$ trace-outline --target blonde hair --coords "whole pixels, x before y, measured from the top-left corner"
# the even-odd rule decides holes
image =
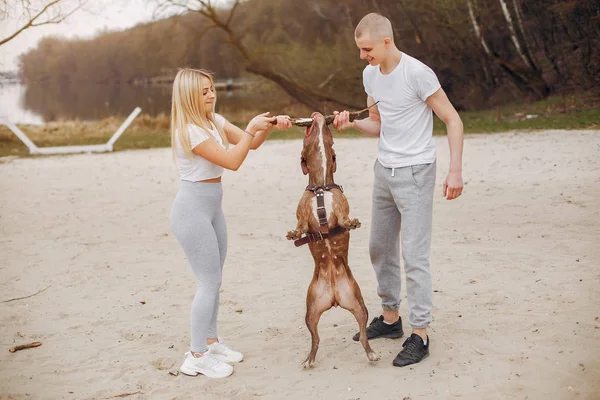
[[[195,69],[181,69],[177,73],[173,83],[171,121],[171,145],[175,156],[176,152],[176,142],[178,140],[185,153],[189,156],[193,155],[188,130],[188,124],[193,124],[207,131],[212,130],[214,126],[219,134],[226,149],[229,143],[223,128],[216,122],[214,110],[215,104],[213,103],[212,109],[206,109],[206,105],[203,99],[203,77],[209,78],[210,86],[214,88],[214,81],[211,74],[207,71]]]
[[[390,38],[393,43],[394,41],[392,25],[389,19],[382,15],[377,13],[369,13],[361,19],[355,30],[355,37],[358,38],[365,36],[369,36],[369,39],[374,40],[380,40],[386,38]]]

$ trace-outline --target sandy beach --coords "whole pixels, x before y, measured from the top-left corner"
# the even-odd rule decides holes
[[[431,356],[420,364],[402,369],[391,365],[404,340],[377,339],[370,343],[382,361],[369,363],[361,346],[350,338],[358,330],[352,314],[340,308],[329,310],[319,322],[321,341],[316,367],[309,371],[299,368],[310,347],[310,335],[304,324],[305,292],[314,271],[308,247],[296,248],[284,236],[295,224],[295,208],[307,182],[299,167],[301,140],[270,141],[251,155],[239,171],[224,173],[225,211],[229,232],[229,249],[222,286],[219,332],[226,342],[246,355],[231,377],[221,380],[168,374],[177,370],[189,345],[189,308],[195,288],[195,279],[169,227],[169,211],[179,184],[169,148],[102,154],[0,159],[0,399],[341,399],[600,399],[600,131],[548,131],[466,136],[465,143],[463,197],[448,202],[440,194],[449,159],[446,137],[437,137],[438,165],[431,261],[434,293],[434,320],[430,328]],[[335,180],[344,187],[353,216],[362,222],[362,228],[352,232],[349,261],[372,318],[381,313],[368,251],[372,172],[378,141],[367,139],[335,139],[338,168]],[[40,341],[41,347],[9,353],[10,346]],[[405,332],[409,332],[405,300],[401,308]],[[43,291],[29,298],[9,301]]]

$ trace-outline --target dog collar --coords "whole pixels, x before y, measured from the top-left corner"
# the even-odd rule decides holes
[[[341,191],[343,194],[343,189],[341,185],[338,185],[334,183],[325,186],[309,185],[308,185],[305,190],[310,191],[316,194],[321,188],[321,191],[329,191],[332,189],[337,189]]]

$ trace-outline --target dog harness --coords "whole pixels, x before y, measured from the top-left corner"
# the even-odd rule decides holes
[[[310,242],[316,242],[338,235],[347,231],[345,227],[337,226],[329,231],[327,214],[324,201],[324,195],[325,191],[329,191],[332,189],[339,189],[343,194],[343,190],[342,186],[333,183],[325,186],[308,185],[305,190],[312,192],[316,195],[317,203],[317,213],[319,224],[319,231],[315,233],[305,233],[305,236],[293,242],[297,248],[298,247]]]

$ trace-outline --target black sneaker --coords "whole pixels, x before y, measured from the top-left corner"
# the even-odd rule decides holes
[[[427,336],[427,345],[425,345],[422,339],[419,335],[413,333],[403,344],[403,348],[393,361],[393,365],[397,367],[401,367],[417,363],[429,356],[429,350],[428,350],[430,342],[429,338]]]
[[[367,338],[370,340],[378,338],[400,338],[403,336],[402,321],[400,317],[399,317],[398,321],[391,325],[384,322],[382,314],[381,316],[374,318],[370,324],[367,328]],[[360,332],[354,335],[352,339],[355,341],[359,341]]]

